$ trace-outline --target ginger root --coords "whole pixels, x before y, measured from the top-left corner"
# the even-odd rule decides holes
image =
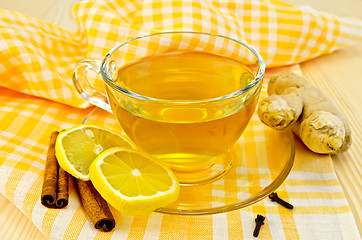
[[[268,84],[268,97],[260,102],[257,112],[260,119],[263,123],[275,129],[280,130],[291,127],[293,132],[297,135],[308,148],[314,152],[324,154],[332,154],[345,151],[351,146],[351,131],[346,119],[332,101],[313,85],[303,78],[292,72],[284,72],[271,78]]]

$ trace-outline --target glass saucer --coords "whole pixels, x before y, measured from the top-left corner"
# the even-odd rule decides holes
[[[294,162],[295,148],[294,137],[291,131],[276,131],[262,124],[255,113],[245,131],[236,144],[229,150],[229,156],[234,159],[231,167],[225,175],[213,182],[201,185],[181,186],[180,196],[177,201],[164,207],[157,209],[156,212],[169,214],[190,215],[196,215],[213,214],[231,211],[245,207],[257,202],[266,197],[278,188],[284,181],[290,172]],[[99,108],[94,108],[84,119],[83,123],[95,125],[112,129],[124,135],[121,127],[113,115]]]

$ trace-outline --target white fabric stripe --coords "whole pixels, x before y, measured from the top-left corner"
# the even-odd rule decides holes
[[[344,36],[347,35],[353,39],[357,39],[362,37],[362,30],[360,29],[358,29],[347,26],[342,25],[341,28],[340,27],[342,33],[340,34]]]
[[[265,138],[266,140],[265,136],[256,136],[252,137],[243,137],[245,142],[264,142],[266,141]]]
[[[125,216],[121,215],[118,220],[118,223],[116,228],[115,231],[114,231],[111,239],[116,240],[123,239],[127,239],[128,235],[129,235],[130,229],[134,219],[134,217],[130,216]],[[117,218],[116,221],[117,223]]]
[[[5,196],[6,196],[5,193],[5,186],[8,180],[13,169],[13,168],[5,166],[2,165],[0,168],[0,183],[4,183],[0,185],[0,193],[1,193]]]
[[[236,167],[235,172],[239,174],[247,174],[248,170],[247,168],[243,167]]]
[[[266,214],[266,221],[269,227],[272,239],[275,239],[282,240],[286,239],[284,232],[284,230],[281,219],[280,215],[276,214]]]
[[[145,230],[144,239],[159,239],[159,235],[161,231],[161,226],[162,222],[163,214],[156,213],[151,213],[147,222],[147,225]]]
[[[244,235],[246,239],[252,239],[253,233],[255,226],[255,219],[257,216],[256,214],[254,217],[254,213],[249,211],[241,211],[240,213],[243,231]],[[262,232],[262,229],[261,230]]]
[[[296,214],[293,216],[298,233],[300,239],[304,240],[315,239],[321,239],[340,240],[344,239],[353,240],[359,240],[357,228],[352,218],[351,213],[342,213],[340,214],[330,215],[329,214],[327,218],[325,215],[309,214],[304,215],[302,214]],[[344,224],[348,222],[350,224]]]
[[[355,44],[356,44],[357,41],[356,40],[352,40],[347,38],[345,38],[341,36],[339,36],[336,42],[336,47],[342,47],[349,46]]]
[[[10,132],[5,131],[1,131],[1,135],[6,137],[9,138],[14,138],[15,136],[16,135]]]
[[[264,132],[265,130],[265,126],[263,125],[254,125],[250,127],[256,132],[260,131],[258,132]]]
[[[350,18],[339,18],[339,21],[343,23],[352,25],[358,27],[362,27],[362,25],[361,21]]]
[[[89,218],[88,218],[81,230],[77,239],[82,240],[90,239],[94,239],[97,233],[97,231],[94,227],[92,223]]]
[[[228,230],[227,217],[227,213],[222,213],[218,214],[214,214],[213,217],[213,239],[218,240],[224,240],[228,239]]]
[[[249,169],[242,167],[237,167],[235,171],[239,174],[250,174],[252,172],[262,174],[270,174],[270,170],[269,168],[265,168],[259,167],[261,168],[255,168]],[[248,181],[238,180],[238,182],[242,183],[244,182],[248,183]],[[218,185],[223,185],[222,182],[219,183],[220,180],[217,181]]]
[[[297,206],[313,207],[316,206],[326,206],[337,207],[348,206],[348,203],[345,198],[341,199],[327,199],[313,198],[309,199],[301,198],[289,198],[289,201],[292,205]],[[278,204],[274,202],[273,202],[276,206]]]
[[[11,160],[18,161],[18,162],[22,160],[24,155],[27,154],[31,156],[36,157],[40,159],[40,157],[44,157],[46,155],[41,154],[31,151],[30,152],[30,148],[26,148],[19,145],[17,145],[14,150],[19,152],[23,155],[19,155],[13,152],[8,154],[6,158]],[[4,144],[10,145],[9,141]],[[14,145],[15,147],[15,144]]]
[[[21,210],[23,209],[23,206],[24,200],[27,194],[34,183],[34,181],[40,176],[37,174],[35,174],[31,172],[28,171],[24,173],[24,174],[20,180],[15,190],[14,191],[14,197],[13,199],[15,206]]]
[[[341,186],[318,186],[312,185],[298,186],[294,186],[286,185],[286,189],[289,193],[294,192],[321,192],[332,193],[343,192]]]
[[[305,41],[305,37],[307,33],[308,33],[310,29],[309,25],[311,21],[311,19],[310,15],[304,14],[302,15],[303,21],[303,25],[301,31],[301,35],[299,39],[297,40],[295,49],[294,50],[292,54],[293,58],[294,61],[297,56],[298,56],[298,51],[299,52],[301,51],[301,46]],[[303,58],[307,57],[307,56],[309,53],[309,51],[304,51],[300,53],[299,53],[301,56]]]
[[[350,26],[351,27],[359,28],[360,29],[362,28],[362,24],[361,21],[357,21],[347,18],[339,18],[339,22],[340,20],[341,24],[345,24]],[[358,29],[355,29],[355,31],[357,30],[358,32]],[[354,32],[354,33],[358,34],[355,32]]]
[[[213,208],[225,206],[225,202],[218,202],[214,201],[213,200],[212,205]]]
[[[62,209],[57,216],[54,221],[50,235],[51,240],[52,239],[63,239],[63,237],[67,228],[73,217],[74,217],[77,210],[81,203],[76,191],[69,191],[69,203],[67,207]],[[72,190],[72,186],[68,186],[71,188]],[[83,229],[85,228],[87,227],[83,227]],[[93,231],[88,231],[91,232]]]
[[[269,28],[268,39],[269,43],[268,50],[269,48],[268,55],[269,53],[268,57],[267,62],[270,58],[270,63],[273,61],[277,52],[277,39],[278,37],[276,33],[277,23],[277,15],[276,10],[274,5],[270,4],[268,7],[269,9],[267,13],[268,13],[269,20],[268,21],[268,30]]]
[[[26,147],[31,146],[37,146],[39,148],[46,149],[48,146],[34,141],[29,139],[24,138],[19,136],[17,136],[10,132],[5,131],[1,131],[1,136],[3,136],[7,138],[6,140],[13,139],[17,140],[21,142],[24,144],[29,145]]]
[[[225,197],[225,191],[224,190],[220,190],[212,189],[212,196],[223,197]]]
[[[3,146],[7,144],[7,141],[6,141],[2,139],[0,139],[0,146]],[[5,157],[4,156],[4,158],[5,158]]]
[[[44,216],[48,209],[41,204],[40,197],[36,202],[34,206],[34,209],[32,213],[32,221],[35,226],[42,232],[42,224]]]
[[[334,172],[328,173],[317,173],[298,171],[291,171],[287,178],[289,180],[328,180],[337,179],[337,177],[335,173]]]

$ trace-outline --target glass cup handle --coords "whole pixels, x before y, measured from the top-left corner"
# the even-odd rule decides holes
[[[107,99],[106,94],[96,90],[94,86],[88,81],[86,72],[89,70],[96,72],[99,75],[101,75],[100,70],[101,62],[100,60],[86,59],[88,60],[83,60],[78,63],[75,68],[73,74],[73,83],[75,87],[82,97],[90,103],[107,111],[112,113],[111,107]]]

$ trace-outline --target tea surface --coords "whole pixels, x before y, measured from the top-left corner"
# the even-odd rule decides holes
[[[150,57],[136,63],[120,69],[118,73],[117,84],[135,93],[145,96],[155,98],[179,101],[202,100],[223,96],[241,89],[246,86],[254,79],[254,75],[246,66],[241,63],[225,57],[205,53],[193,52],[186,52],[184,53],[174,53],[165,55]]]

